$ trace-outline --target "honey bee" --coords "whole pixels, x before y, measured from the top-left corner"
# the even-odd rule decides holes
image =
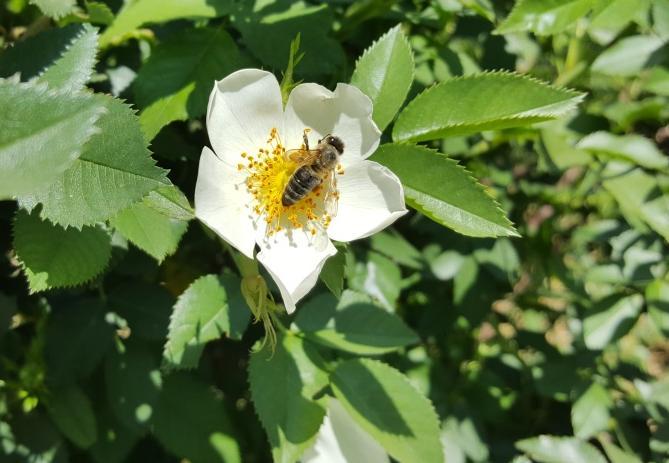
[[[287,183],[282,196],[282,205],[286,207],[291,206],[305,197],[328,178],[334,181],[335,169],[344,150],[344,144],[340,137],[333,135],[327,135],[319,141],[315,149],[309,149],[308,137],[304,133],[304,148],[288,151],[288,157],[299,165]]]

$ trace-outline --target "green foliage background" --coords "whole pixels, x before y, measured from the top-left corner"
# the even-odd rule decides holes
[[[19,462],[231,462],[298,461],[314,441],[331,397],[396,460],[401,462],[628,463],[669,461],[669,284],[667,244],[669,237],[669,0],[365,0],[361,1],[215,0],[9,0],[0,5],[0,461]],[[192,200],[200,151],[208,143],[203,119],[212,82],[244,66],[273,70],[286,92],[302,79],[330,86],[349,81],[371,97],[383,144],[371,158],[391,168],[402,181],[411,213],[372,238],[342,246],[325,267],[318,285],[292,317],[280,315],[278,345],[261,347],[263,327],[253,321],[240,287],[250,268],[193,217]]]

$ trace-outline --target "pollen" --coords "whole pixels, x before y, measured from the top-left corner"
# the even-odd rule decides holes
[[[253,154],[246,152],[240,154],[246,164],[238,164],[238,170],[247,172],[245,184],[253,198],[253,203],[249,206],[254,215],[266,223],[266,235],[270,236],[284,229],[299,229],[316,236],[318,230],[327,228],[331,223],[339,194],[336,188],[336,183],[325,181],[292,206],[283,206],[282,201],[284,192],[292,176],[301,165],[289,156],[288,150],[282,142],[276,128],[272,128],[265,146],[260,148]],[[305,129],[305,134],[309,133],[310,129]],[[331,175],[339,174],[339,169]],[[304,149],[303,145],[298,149]]]

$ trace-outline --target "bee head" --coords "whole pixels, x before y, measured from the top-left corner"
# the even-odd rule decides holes
[[[324,142],[328,144],[333,146],[337,151],[339,155],[342,155],[344,150],[344,145],[343,141],[338,137],[333,135],[329,135],[325,137]]]

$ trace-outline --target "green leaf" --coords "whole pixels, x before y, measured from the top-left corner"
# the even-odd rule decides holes
[[[119,100],[106,96],[96,95],[97,101],[103,103],[108,111],[98,122],[100,133],[93,136],[85,145],[79,159],[51,185],[47,188],[34,194],[20,198],[20,203],[29,208],[42,204],[41,216],[61,225],[79,227],[110,218],[121,210],[140,199],[151,191],[168,183],[165,171],[157,167],[148,150],[137,118],[130,107]]]
[[[63,228],[40,219],[36,212],[29,214],[23,211],[18,211],[14,225],[14,249],[27,277],[31,293],[55,288],[79,285],[91,280],[103,271],[111,256],[111,239],[108,233],[99,227],[85,227],[80,230]]]
[[[37,5],[44,14],[53,18],[56,19],[60,18],[74,11],[76,7],[76,0],[30,0],[31,4]]]
[[[81,89],[91,77],[95,63],[98,39],[97,30],[89,25],[71,25],[63,28],[48,30],[27,39],[18,42],[0,55],[0,76],[10,76],[18,72],[24,82],[39,75],[39,81],[48,84],[50,89],[57,89],[69,92]]]
[[[498,34],[504,34],[515,32],[529,31],[539,35],[552,35],[563,31],[572,26],[589,12],[592,6],[592,0],[520,0],[515,5],[508,17],[494,30]]]
[[[609,409],[613,404],[608,392],[603,386],[597,383],[593,383],[574,403],[571,412],[571,418],[575,436],[586,440],[600,432],[607,429],[610,416]]]
[[[604,3],[605,6],[594,13],[592,18],[588,27],[588,33],[595,41],[601,45],[606,45],[612,41],[639,15],[646,14],[650,5],[650,1],[646,0],[614,0]]]
[[[108,355],[105,364],[105,382],[108,402],[111,410],[119,421],[130,430],[139,433],[147,426],[155,410],[155,406],[162,386],[162,380],[159,368],[159,360],[153,351],[139,342],[131,341],[124,345],[120,344]]]
[[[402,288],[402,279],[401,270],[397,264],[382,254],[371,251],[366,254],[363,261],[355,263],[347,264],[346,269],[348,281],[350,288],[369,295],[384,308],[389,311],[394,311],[398,299]]]
[[[373,304],[369,296],[347,290],[343,292],[339,303],[331,294],[323,294],[308,301],[299,311],[293,323],[304,333],[308,339],[326,346],[361,355],[377,355],[397,350],[402,347],[420,341],[415,333],[397,316]]]
[[[460,233],[471,236],[484,237],[507,236],[518,236],[512,224],[506,217],[498,204],[470,174],[454,160],[424,147],[414,145],[394,144],[384,144],[377,150],[372,159],[390,168],[400,179],[404,187],[407,203],[431,219]]]
[[[50,66],[46,70],[40,77],[39,80],[48,84],[50,88],[61,90],[65,92],[71,92],[79,90],[86,84],[92,75],[95,63],[98,39],[97,30],[89,25],[84,25],[79,33],[70,43],[64,51],[61,57]]]
[[[58,94],[48,91],[46,85],[22,84],[0,80],[0,105],[3,109],[0,113],[0,200],[32,192],[47,185],[57,179],[81,155],[81,147],[97,130],[94,125],[104,111],[104,106],[89,95],[72,95]]]
[[[558,437],[546,435],[540,435],[542,436],[526,439],[516,442],[516,447],[530,455],[530,457],[540,463],[562,463],[566,462],[575,463],[606,463],[606,459],[601,454],[594,446],[577,438],[571,437]]]
[[[154,434],[163,446],[178,457],[186,458],[192,462],[231,463],[241,462],[240,448],[233,434],[227,411],[220,395],[215,394],[210,385],[182,372],[164,377],[163,386],[152,420]]]
[[[45,349],[44,355],[47,373],[47,384],[58,386],[72,384],[78,379],[90,375],[100,362],[112,344],[114,336],[114,329],[106,320],[107,309],[103,306],[99,300],[82,298],[69,302],[63,307],[55,307],[53,312],[48,318],[45,332],[46,346],[58,346],[52,349]]]
[[[125,4],[110,27],[105,30],[100,39],[101,46],[105,47],[120,42],[131,32],[143,25],[151,23],[162,23],[181,18],[214,18],[229,13],[233,2],[229,0],[137,0]]]
[[[139,439],[141,435],[128,429],[119,423],[106,407],[96,413],[98,434],[96,443],[87,450],[95,463],[122,463],[128,461],[128,456]]]
[[[146,63],[141,67],[133,86],[138,105],[143,109],[140,115],[141,126],[148,140],[153,139],[162,127],[173,121],[199,117],[205,112],[214,81],[223,77],[239,67],[240,63],[239,51],[231,37],[222,29],[201,28],[188,30],[176,35],[155,48]]]
[[[344,407],[359,425],[379,442],[392,457],[403,462],[442,462],[444,457],[439,437],[439,421],[431,403],[413,387],[409,380],[398,371],[383,363],[368,359],[354,359],[345,361],[339,364],[331,377],[333,391]]]
[[[615,175],[603,182],[604,187],[617,201],[626,220],[632,225],[644,231],[647,230],[645,224],[669,241],[669,197],[663,194],[655,177],[646,173],[641,169],[635,169]]]
[[[413,79],[414,69],[414,62],[410,46],[399,25],[391,29],[368,48],[358,60],[350,82],[371,98],[373,105],[373,118],[381,132],[392,121],[405,99],[407,95]]]
[[[251,355],[249,367],[249,379],[251,394],[255,409],[267,433],[273,456],[275,462],[293,462],[299,459],[302,454],[313,442],[325,415],[324,398],[314,399],[315,395],[327,385],[327,376],[318,353],[311,345],[295,335],[280,335],[274,353],[269,345]]]
[[[188,222],[170,217],[152,207],[152,198],[148,196],[141,201],[123,210],[114,218],[110,222],[124,237],[143,250],[160,262],[167,256],[175,252],[179,242],[188,227]],[[157,198],[164,198],[163,196],[156,194]]]
[[[245,326],[248,322],[249,312],[245,307],[240,289],[240,283],[236,278],[208,275],[199,278],[180,296],[175,305],[170,321],[163,357],[166,366],[177,368],[193,368],[197,366],[202,350],[207,342],[221,337],[225,335],[240,338],[244,330],[237,328],[233,331],[231,324],[235,327]]]
[[[96,421],[91,402],[79,387],[75,386],[71,386],[58,389],[51,392],[47,406],[48,413],[56,425],[65,436],[79,447],[86,448],[94,444],[97,438],[97,430]]]
[[[592,350],[601,350],[611,343],[614,342],[628,332],[639,314],[643,305],[643,296],[637,294],[621,298],[621,295],[613,295],[595,303],[594,306],[587,311],[583,323],[583,330],[584,340],[587,347]]]
[[[652,169],[665,169],[669,164],[669,160],[657,147],[652,141],[640,135],[633,134],[617,136],[607,132],[601,131],[590,133],[577,144],[578,148],[600,154],[630,161],[640,166]]]
[[[170,218],[183,221],[188,221],[194,218],[194,212],[188,200],[178,187],[172,185],[167,186],[161,186],[150,192],[148,196],[142,200],[153,209]]]
[[[134,280],[109,288],[109,307],[119,314],[127,323],[133,337],[153,341],[164,342],[168,329],[169,320],[175,300],[172,296],[162,285],[145,283],[141,281]]]
[[[591,69],[593,72],[606,75],[631,77],[636,75],[643,69],[661,63],[666,59],[665,42],[662,38],[649,35],[639,35],[625,38],[617,42],[598,56],[592,64]]]
[[[336,297],[340,297],[344,288],[344,280],[346,261],[346,257],[345,250],[341,249],[335,255],[327,260],[319,276],[320,279],[324,282],[327,287]]]
[[[615,445],[609,442],[604,439],[599,440],[607,455],[611,462],[612,463],[642,463],[642,460],[635,455],[626,452],[621,449]]]
[[[408,241],[401,234],[391,231],[382,231],[371,236],[371,248],[390,258],[399,264],[407,267],[419,270],[423,268],[423,258],[419,251]]]
[[[647,286],[645,294],[649,315],[654,323],[665,335],[669,335],[669,282],[661,280],[656,280]]]
[[[88,16],[88,21],[94,24],[110,25],[114,20],[114,15],[112,11],[109,6],[104,3],[96,1],[84,1],[85,5]]]
[[[423,141],[496,129],[524,126],[534,123],[558,118],[574,108],[583,99],[584,95],[575,91],[552,86],[533,78],[505,72],[492,72],[455,78],[433,86],[416,97],[400,114],[393,128],[393,141]]]
[[[238,2],[232,18],[233,24],[242,35],[243,42],[254,55],[265,65],[276,70],[286,70],[289,57],[289,45],[299,31],[301,50],[306,53],[300,63],[300,68],[303,74],[310,75],[332,74],[340,70],[345,62],[345,56],[339,42],[330,37],[328,33],[332,28],[333,16],[331,8],[326,4],[311,5],[303,1],[281,0],[256,0],[252,1]]]

